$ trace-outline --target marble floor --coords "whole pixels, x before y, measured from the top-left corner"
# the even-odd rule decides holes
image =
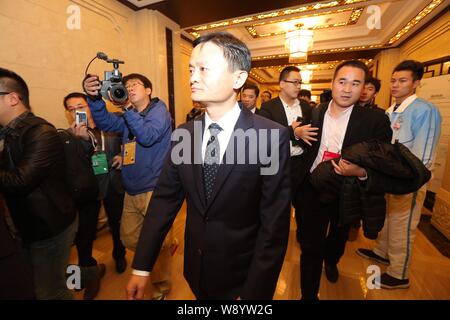
[[[414,247],[410,275],[411,286],[407,289],[390,290],[380,289],[369,289],[366,284],[368,278],[371,274],[367,272],[367,268],[374,263],[358,256],[354,251],[360,247],[369,247],[373,244],[360,233],[356,241],[347,243],[346,252],[338,266],[340,273],[340,278],[336,284],[328,282],[324,274],[321,281],[320,294],[320,299],[331,300],[450,300],[450,259],[443,256],[418,229]],[[107,228],[98,233],[94,246],[94,256],[100,263],[104,263],[107,268],[97,299],[102,300],[118,300],[125,299],[125,287],[131,270],[129,266],[125,273],[119,274],[115,273],[114,261],[111,256],[112,248],[112,240]],[[274,300],[294,300],[300,297],[300,286],[299,263],[300,249],[295,237],[295,221],[292,219],[289,243],[285,259],[274,296]],[[185,213],[184,205],[174,224],[173,229],[174,234],[179,241],[179,245],[172,257],[172,291],[167,295],[166,300],[190,300],[195,299],[182,275],[183,261],[183,248]],[[72,248],[71,262],[76,264],[76,249]],[[127,252],[127,258],[130,266],[133,255],[133,252]],[[82,299],[82,291],[75,294],[77,299]],[[146,296],[151,296],[150,287]],[[380,265],[382,272],[386,268]]]

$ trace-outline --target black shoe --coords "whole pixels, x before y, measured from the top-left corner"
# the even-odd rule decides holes
[[[338,282],[339,274],[337,266],[338,265],[325,263],[325,273],[327,278],[329,282],[334,283]]]
[[[105,265],[103,264],[97,264],[99,265],[92,267],[97,269],[94,271],[94,275],[87,280],[83,299],[86,300],[93,300],[97,295],[100,288],[100,286],[101,280],[105,273],[106,269]]]
[[[116,272],[120,274],[124,272],[126,270],[127,266],[127,261],[125,257],[122,257],[122,258],[115,260],[116,266]]]
[[[375,261],[384,265],[389,265],[390,263],[390,261],[378,255],[371,250],[362,248],[360,248],[356,250],[356,253],[360,256],[367,259]]]
[[[394,289],[409,288],[410,284],[409,283],[409,279],[398,279],[393,277],[386,273],[383,273],[380,278],[380,280],[381,288],[388,289]]]

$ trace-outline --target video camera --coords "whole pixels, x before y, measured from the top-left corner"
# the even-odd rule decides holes
[[[122,82],[122,75],[119,69],[119,64],[124,64],[124,62],[116,59],[109,59],[107,55],[102,52],[98,52],[95,58],[91,62],[96,58],[100,59],[113,64],[113,71],[104,71],[104,80],[100,81],[102,86],[101,87],[100,92],[103,98],[112,101],[116,103],[121,104],[127,101],[128,97],[128,92]],[[87,72],[87,67],[86,72]]]

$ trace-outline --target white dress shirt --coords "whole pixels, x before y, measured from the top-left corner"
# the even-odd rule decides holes
[[[241,110],[237,102],[234,107],[226,113],[216,122],[213,121],[209,116],[207,112],[205,114],[205,125],[203,134],[202,147],[202,160],[204,163],[204,157],[206,149],[207,143],[211,136],[210,130],[208,129],[210,124],[215,123],[220,126],[222,130],[218,133],[218,137],[220,149],[220,163],[224,162],[223,161],[223,157],[227,147],[237,121],[240,115]]]
[[[300,106],[300,102],[297,98],[292,106],[289,106],[280,96],[280,99],[283,105],[287,120],[289,127],[292,123],[292,122],[296,121],[298,116],[302,117],[302,111]],[[293,146],[292,141],[290,141],[290,153],[291,157],[300,155],[303,153],[303,149],[299,146]]]
[[[330,111],[332,101],[330,101],[328,108],[325,114],[322,129],[321,141],[318,153],[316,158],[310,170],[311,173],[322,161],[323,155],[325,151],[336,153],[341,153],[342,147],[346,132],[350,116],[352,112],[354,105],[350,106],[337,117],[332,117]]]

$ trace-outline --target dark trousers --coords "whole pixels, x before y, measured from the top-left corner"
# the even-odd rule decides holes
[[[98,217],[99,217],[100,204],[101,204],[99,200],[95,200],[86,203],[78,209],[79,217],[78,231],[77,231],[75,239],[75,243],[77,248],[78,256],[78,263],[80,267],[88,267],[97,265],[97,261],[92,256],[93,243],[96,237]]]
[[[113,240],[113,258],[116,260],[120,259],[124,257],[126,252],[125,248],[120,239],[120,223],[123,209],[124,195],[123,193],[118,193],[114,188],[110,187],[103,201],[104,206]]]
[[[11,235],[3,216],[2,208],[0,205],[0,300],[27,300],[35,298],[32,273],[32,268],[30,264],[24,256],[23,251],[20,246]]]
[[[301,167],[303,163],[303,155],[299,155],[301,156],[295,156],[290,158],[290,167],[291,189],[292,200],[291,203],[295,210],[295,214],[296,218],[300,213],[299,212],[300,203],[299,205],[298,201],[300,198],[298,195],[299,189],[298,172],[302,171],[301,170]],[[300,238],[299,237],[300,233],[300,229],[298,223],[297,224],[296,237],[298,242],[300,242]]]
[[[87,203],[79,209],[79,224],[75,242],[77,248],[79,260],[79,266],[84,267],[88,267],[97,265],[97,262],[92,255],[93,243],[96,237],[97,226],[101,202],[102,201],[96,200]],[[120,222],[122,214],[124,194],[117,193],[113,188],[109,188],[104,200],[104,205],[113,240],[113,258],[117,260],[123,258],[125,255],[125,248],[120,239]]]
[[[317,192],[307,180],[300,188],[298,195],[302,199],[296,199],[299,206],[296,216],[297,224],[300,230],[299,238],[301,249],[300,271],[302,299],[316,299],[319,291],[322,271],[322,266],[324,261],[329,264],[337,264],[344,253],[349,230],[349,226],[338,227],[339,202],[325,204],[318,201]]]

